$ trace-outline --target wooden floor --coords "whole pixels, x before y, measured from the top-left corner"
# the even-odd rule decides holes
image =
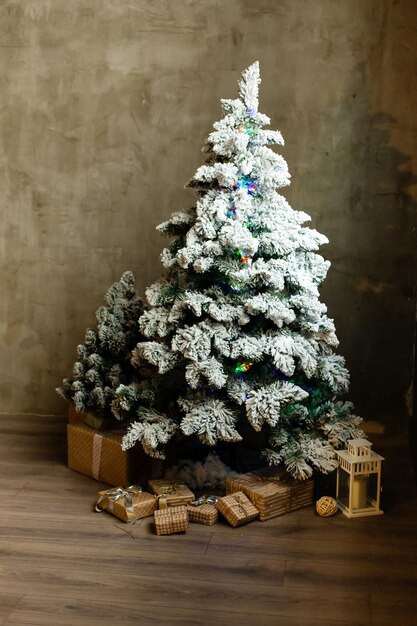
[[[235,530],[223,523],[210,527],[193,524],[184,535],[157,537],[152,533],[150,518],[128,526],[106,513],[92,513],[96,492],[102,485],[65,467],[65,419],[61,417],[3,416],[0,421],[0,624],[6,626],[79,626],[206,625],[273,626],[417,626],[417,502],[407,448],[397,450],[385,463],[384,501],[385,516],[349,520],[340,514],[330,518],[319,518],[310,507],[262,524],[258,521]]]

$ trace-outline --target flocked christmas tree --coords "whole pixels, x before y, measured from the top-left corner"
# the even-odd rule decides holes
[[[266,145],[284,145],[281,133],[262,128],[271,121],[258,111],[259,66],[257,61],[243,73],[240,83],[240,99],[221,101],[226,115],[216,123],[204,149],[208,157],[188,185],[197,195],[196,206],[175,213],[157,229],[172,238],[171,244],[162,251],[161,260],[167,271],[164,277],[147,289],[146,294],[150,307],[140,318],[140,330],[149,341],[138,343],[131,361],[140,368],[151,363],[162,378],[169,372],[182,372],[187,384],[185,393],[178,393],[176,410],[162,411],[147,403],[135,387],[121,385],[117,392],[124,409],[134,410],[137,416],[124,440],[125,449],[140,441],[148,455],[163,456],[163,446],[176,435],[196,435],[204,444],[215,445],[217,441],[236,442],[240,441],[239,425],[246,419],[256,431],[264,431],[270,443],[263,452],[271,464],[283,464],[294,477],[305,479],[315,470],[326,473],[336,467],[335,449],[363,433],[358,429],[361,419],[352,414],[352,404],[341,399],[348,389],[349,375],[342,356],[333,354],[338,342],[333,321],[326,316],[326,306],[320,302],[318,287],[324,279],[330,264],[317,251],[328,238],[304,225],[310,218],[306,213],[293,210],[277,189],[289,185],[290,177],[285,160]]]
[[[109,417],[111,414],[121,421],[126,415],[120,407],[115,392],[120,385],[130,383],[134,377],[134,371],[130,361],[131,351],[142,337],[138,327],[138,320],[144,309],[143,302],[136,292],[133,273],[125,272],[119,281],[113,284],[105,295],[106,305],[99,308],[96,313],[97,329],[86,329],[84,344],[77,346],[78,358],[73,367],[73,376],[63,380],[63,386],[57,389],[58,393],[68,401],[73,403],[79,413],[90,412],[97,416]],[[140,389],[140,382],[135,382],[136,386]]]

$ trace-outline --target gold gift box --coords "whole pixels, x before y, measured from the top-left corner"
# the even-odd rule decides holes
[[[114,489],[100,491],[97,495],[96,511],[106,510],[118,518],[125,522],[132,522],[145,517],[152,516],[158,505],[156,496],[146,492],[141,491],[139,487],[131,486],[125,489],[119,487]]]
[[[185,484],[163,479],[153,479],[148,482],[150,491],[158,497],[160,501],[159,508],[185,506],[191,501],[195,499],[195,497],[193,493]]]
[[[68,464],[69,468],[91,477],[99,481],[115,486],[124,486],[139,483],[148,478],[150,474],[150,459],[136,449],[125,451],[120,448],[124,430],[112,431],[98,431],[82,423],[68,423],[67,428]]]
[[[154,518],[155,531],[157,535],[168,535],[185,531],[188,527],[189,523],[187,510],[186,506],[176,506],[173,507],[156,510],[155,509]]]
[[[217,522],[218,518],[218,512],[215,505],[206,502],[195,507],[192,503],[187,505],[187,510],[190,523],[191,522],[197,523],[205,525],[212,525]]]
[[[313,500],[313,488],[314,484],[312,479],[301,481],[292,478],[285,470],[278,468],[266,468],[261,470],[225,478],[226,493],[244,492],[260,512],[260,520],[265,521],[312,504]]]
[[[222,514],[233,527],[236,527],[250,522],[257,518],[259,514],[258,510],[243,492],[235,492],[218,499],[216,506],[217,510]]]

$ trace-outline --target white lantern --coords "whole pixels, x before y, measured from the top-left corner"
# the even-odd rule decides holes
[[[340,463],[337,472],[336,499],[340,510],[349,518],[383,514],[380,508],[381,478],[381,463],[384,458],[371,450],[372,444],[365,439],[353,439],[348,441],[348,450],[336,451]]]

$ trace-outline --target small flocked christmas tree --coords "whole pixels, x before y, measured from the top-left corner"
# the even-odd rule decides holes
[[[114,395],[116,390],[121,384],[128,384],[136,377],[130,361],[131,351],[141,338],[138,326],[138,320],[144,310],[143,303],[136,291],[134,277],[131,272],[125,272],[119,281],[113,284],[107,292],[105,298],[107,306],[100,307],[96,313],[98,325],[96,330],[87,329],[84,343],[77,347],[78,358],[73,367],[73,377],[64,379],[63,384],[57,391],[67,401],[72,402],[80,413],[89,412],[99,417],[108,417],[112,415],[120,421],[126,416],[120,407],[118,398]],[[136,382],[136,388],[141,388],[140,382]]]
[[[325,236],[303,225],[311,217],[293,209],[277,190],[289,184],[290,178],[285,160],[266,145],[284,145],[280,132],[262,129],[271,121],[258,111],[259,66],[257,61],[243,73],[240,83],[240,99],[221,101],[226,115],[215,124],[205,148],[208,158],[188,185],[196,191],[197,201],[194,207],[174,213],[158,230],[174,239],[160,256],[167,275],[147,289],[146,294],[150,307],[140,318],[140,330],[149,340],[138,344],[131,359],[139,368],[151,363],[162,377],[173,371],[182,372],[187,384],[184,394],[178,386],[177,410],[164,412],[147,405],[132,386],[121,386],[117,392],[124,408],[134,410],[137,416],[124,440],[125,449],[140,441],[148,455],[163,456],[162,448],[174,435],[197,436],[204,444],[215,445],[217,441],[236,442],[242,439],[238,427],[246,418],[256,431],[265,432],[270,442],[263,452],[271,464],[283,464],[293,476],[304,480],[315,470],[326,473],[336,468],[335,449],[363,433],[358,429],[361,419],[352,414],[352,405],[340,399],[348,391],[349,377],[343,357],[333,353],[338,344],[333,321],[326,316],[326,306],[320,302],[318,288],[331,264],[316,252],[327,240]]]

